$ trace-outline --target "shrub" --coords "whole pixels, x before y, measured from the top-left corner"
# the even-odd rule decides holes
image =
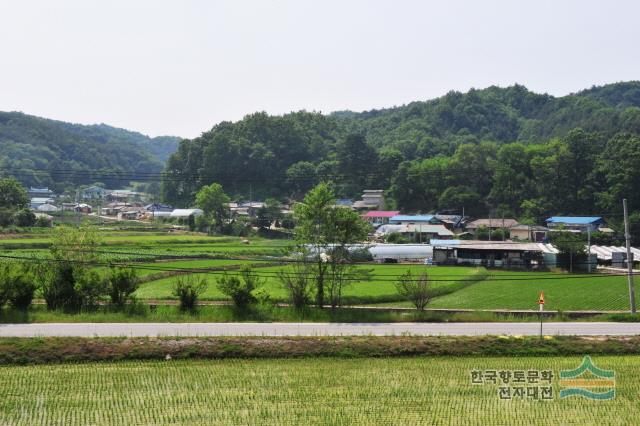
[[[302,309],[310,303],[311,296],[310,293],[315,281],[309,266],[304,265],[300,266],[294,266],[291,272],[282,271],[278,273],[278,277],[283,287],[287,293],[291,304],[297,309]]]
[[[41,268],[37,275],[39,278],[43,297],[47,305],[47,308],[51,310],[60,309],[67,311],[75,311],[81,308],[92,308],[96,306],[98,301],[106,294],[106,290],[105,281],[95,271],[75,269],[73,265],[65,262],[61,262],[47,268]]]
[[[208,281],[204,278],[199,278],[194,275],[188,275],[184,276],[180,276],[176,277],[173,287],[173,295],[179,299],[180,309],[185,310],[192,310],[196,307],[198,298],[208,288]]]
[[[12,307],[23,310],[26,310],[32,303],[37,286],[33,281],[30,276],[23,276],[18,279],[13,281],[13,286],[9,295],[9,302]]]
[[[65,263],[60,263],[51,266],[50,268],[43,267],[38,271],[37,275],[41,281],[42,294],[48,309],[53,310],[63,308],[70,308],[78,304],[77,296],[74,285],[73,268],[71,264]]]
[[[7,265],[2,265],[0,272],[0,309],[5,305],[9,298],[10,290],[10,276],[6,273],[7,269]]]
[[[12,262],[3,264],[0,268],[0,308],[8,301],[14,307],[20,309],[26,309],[31,305],[36,288],[28,268],[24,265]]]
[[[0,208],[0,227],[7,227],[13,224],[14,216],[14,211],[10,209],[6,208]]]
[[[396,288],[399,294],[405,297],[414,304],[414,305],[419,311],[423,311],[433,296],[433,295],[427,273],[423,272],[419,277],[415,278],[410,270],[399,278],[398,282],[396,282]]]
[[[106,294],[106,287],[104,279],[99,276],[97,272],[93,271],[85,271],[87,272],[75,275],[74,287],[77,297],[77,305],[70,307],[77,309],[82,307],[89,308],[93,308],[97,306],[97,302]]]
[[[107,291],[112,303],[117,306],[120,307],[124,306],[128,300],[134,301],[132,295],[137,289],[139,284],[135,269],[116,267],[110,269],[106,279],[107,283]]]
[[[36,276],[40,283],[43,295],[49,309],[76,310],[83,307],[93,307],[106,292],[104,280],[87,265],[92,265],[100,261],[100,256],[95,250],[101,241],[95,229],[85,225],[78,228],[58,227],[54,230],[54,235],[50,250],[52,261],[40,264]]]
[[[15,215],[14,221],[17,226],[24,227],[33,227],[36,222],[36,217],[34,213],[28,209],[20,209]]]
[[[250,267],[245,267],[241,268],[240,275],[229,275],[225,274],[219,278],[217,284],[220,291],[231,298],[236,307],[243,309],[256,302],[257,300],[253,292],[259,288],[263,283],[252,271]]]
[[[373,261],[373,257],[371,253],[368,248],[362,248],[351,251],[348,255],[348,258],[350,262],[358,263],[367,262]]]
[[[41,216],[36,219],[35,224],[36,227],[50,227],[52,224],[50,220],[47,217]]]
[[[410,242],[410,240],[406,237],[400,233],[396,232],[392,232],[385,237],[385,242],[391,244],[406,244]]]

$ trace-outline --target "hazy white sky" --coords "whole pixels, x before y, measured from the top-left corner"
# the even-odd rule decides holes
[[[222,120],[237,120],[258,109],[277,114],[303,109],[327,112],[344,109],[361,110],[391,106],[441,96],[448,91],[520,83],[535,91],[561,95],[597,84],[640,78],[640,1],[535,0],[406,1],[306,0],[218,1],[100,0],[0,0],[0,110],[15,111],[84,124],[102,122],[156,136],[166,134],[193,138]]]

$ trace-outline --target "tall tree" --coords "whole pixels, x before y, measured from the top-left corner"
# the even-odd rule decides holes
[[[0,180],[0,208],[7,209],[19,209],[27,207],[29,204],[28,194],[25,188],[14,178],[4,178]]]
[[[198,192],[196,196],[196,205],[203,210],[205,217],[216,227],[220,229],[228,215],[228,205],[230,201],[229,197],[225,194],[221,185],[217,183],[214,183],[210,185],[202,187]]]
[[[352,210],[335,206],[335,195],[328,183],[320,183],[307,194],[302,202],[295,205],[294,212],[297,224],[294,232],[298,249],[304,254],[304,258],[311,261],[315,265],[316,295],[316,304],[320,307],[324,307],[325,297],[325,285],[327,281],[334,286],[344,275],[344,271],[348,262],[348,245],[365,240],[370,226],[364,222],[357,213]]]

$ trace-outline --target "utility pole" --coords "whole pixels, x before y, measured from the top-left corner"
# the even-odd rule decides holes
[[[628,279],[629,294],[630,300],[630,309],[632,314],[636,314],[635,294],[633,276],[633,256],[631,252],[630,243],[630,237],[628,215],[627,206],[627,202],[626,197],[623,201],[624,220],[625,228],[626,251],[627,255]]]
[[[588,267],[588,272],[591,273],[591,247],[590,249],[591,243],[591,226],[589,225],[587,229],[588,237],[588,257],[587,261]]]
[[[492,219],[491,221],[492,217],[492,213],[490,211],[489,218],[489,241],[491,241],[491,235]]]

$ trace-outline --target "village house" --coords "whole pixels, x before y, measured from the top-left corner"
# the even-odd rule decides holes
[[[374,226],[385,225],[383,224],[388,224],[390,219],[395,216],[399,215],[401,213],[398,211],[381,211],[375,210],[373,211],[369,211],[363,215],[362,213],[362,218]]]
[[[81,195],[82,199],[89,200],[102,199],[105,195],[106,193],[105,189],[98,186],[93,186],[83,189]]]
[[[28,191],[28,196],[31,198],[54,198],[55,196],[54,192],[48,188],[38,188],[30,187]]]
[[[84,203],[80,203],[75,206],[74,211],[77,212],[81,213],[88,214],[92,213],[92,206],[89,205]]]
[[[420,243],[429,243],[432,239],[447,240],[454,237],[454,233],[441,224],[420,223],[416,224],[385,224],[380,226],[376,231],[374,235],[380,238],[385,237],[391,234],[396,233],[400,234],[413,241]]]
[[[596,232],[600,227],[604,227],[605,223],[603,217],[578,217],[558,216],[554,216],[547,219],[546,220],[547,227],[551,230],[564,230],[581,232]]]
[[[233,202],[228,205],[231,217],[239,217],[237,216],[248,217],[249,215],[249,211],[248,207],[241,207],[239,203]]]
[[[543,226],[531,225],[519,224],[510,228],[509,229],[510,235],[510,239],[515,240],[541,242],[546,239],[549,229]]]
[[[380,210],[384,205],[384,190],[364,190],[363,192],[362,199],[354,202],[352,207],[357,210]]]
[[[141,218],[145,214],[145,210],[140,207],[127,207],[120,210],[117,214],[117,220],[137,220]]]
[[[145,206],[144,207],[147,212],[170,212],[174,210],[173,206],[157,203],[153,203]]]
[[[468,220],[468,217],[460,215],[442,214],[436,213],[435,218],[439,220],[443,225],[452,231],[461,231]]]
[[[45,203],[46,204],[39,205],[36,210],[39,212],[55,212],[59,211],[59,208],[53,204]]]
[[[125,202],[112,202],[100,209],[100,214],[106,216],[117,216],[118,213],[127,207],[131,206],[132,205]]]
[[[66,202],[61,204],[61,209],[63,212],[66,211],[75,211],[75,209],[77,205],[77,203],[73,202]]]
[[[114,190],[110,191],[106,191],[106,195],[105,198],[109,201],[118,202],[125,202],[132,201],[140,199],[141,194],[137,192],[128,190]]]
[[[466,228],[472,235],[476,235],[477,230],[480,228],[485,228],[490,231],[494,231],[500,229],[509,229],[520,224],[516,220],[511,218],[484,218],[482,219],[477,219],[466,224]]]
[[[389,220],[389,224],[400,225],[430,224],[440,224],[444,223],[433,215],[393,215]]]
[[[34,197],[30,199],[30,207],[32,210],[36,210],[41,206],[45,204],[52,204],[54,203],[54,199],[50,197]]]

